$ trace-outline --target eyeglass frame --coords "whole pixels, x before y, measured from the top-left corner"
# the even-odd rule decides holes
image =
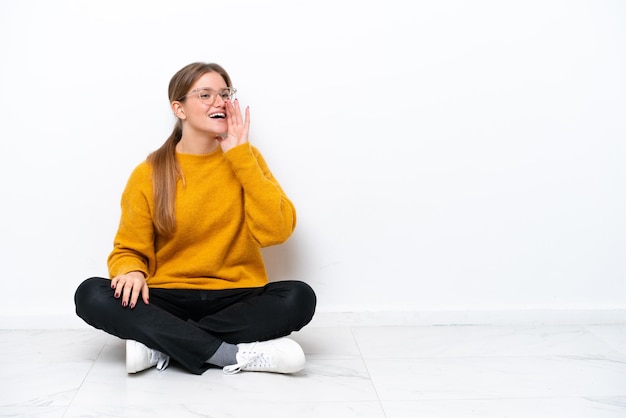
[[[222,98],[223,101],[227,100],[220,94],[226,90],[229,90],[228,99],[232,100],[237,91],[237,89],[233,87],[226,87],[219,90],[214,89],[209,87],[204,87],[202,88],[197,88],[187,93],[176,101],[183,101],[189,96],[197,93],[198,97],[203,103],[211,105],[214,103],[218,96]],[[201,97],[199,91],[206,90],[214,92],[213,94],[214,98],[213,98],[212,102],[208,103]]]

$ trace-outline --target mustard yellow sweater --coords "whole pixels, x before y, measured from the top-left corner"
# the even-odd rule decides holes
[[[292,233],[296,224],[295,208],[271,173],[258,150],[249,144],[243,144],[223,153],[220,148],[208,155],[176,154],[186,182],[178,181],[176,201],[176,232],[172,238],[160,237],[153,226],[154,207],[150,165],[146,162],[139,164],[132,172],[122,196],[120,224],[114,240],[114,247],[108,259],[109,275],[113,277],[132,271],[141,271],[146,275],[149,288],[220,289],[264,286],[268,280],[260,248],[284,242]]]

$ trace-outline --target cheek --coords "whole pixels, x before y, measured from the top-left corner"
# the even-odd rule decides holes
[[[208,109],[199,108],[195,108],[197,109],[194,109],[190,115],[190,116],[196,120],[203,120],[208,118]]]

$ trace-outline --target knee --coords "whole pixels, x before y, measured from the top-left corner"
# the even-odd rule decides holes
[[[299,327],[302,327],[311,321],[315,312],[317,302],[317,298],[315,293],[311,286],[306,283],[299,281],[294,281],[290,282],[289,281],[290,289],[288,300],[289,305],[291,308],[292,312],[297,312],[300,319],[300,323]]]
[[[296,280],[294,288],[295,297],[300,304],[311,307],[311,309],[315,309],[317,298],[315,293],[311,286],[306,283],[297,281]]]
[[[107,279],[96,277],[92,277],[82,282],[78,287],[75,293],[74,298],[77,314],[82,317],[86,311],[90,311],[98,308],[102,301],[110,297],[111,290],[110,287],[110,281]]]

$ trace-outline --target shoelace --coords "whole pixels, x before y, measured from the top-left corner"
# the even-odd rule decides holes
[[[241,354],[243,360],[233,365],[226,366],[223,368],[223,372],[228,375],[235,374],[239,372],[245,368],[250,366],[251,369],[269,369],[273,364],[272,360],[266,356],[262,352],[258,352],[254,351],[256,344],[250,348],[250,350]]]
[[[151,350],[151,363],[156,361],[156,367],[158,371],[163,371],[169,365],[170,357],[160,352],[155,350]]]

